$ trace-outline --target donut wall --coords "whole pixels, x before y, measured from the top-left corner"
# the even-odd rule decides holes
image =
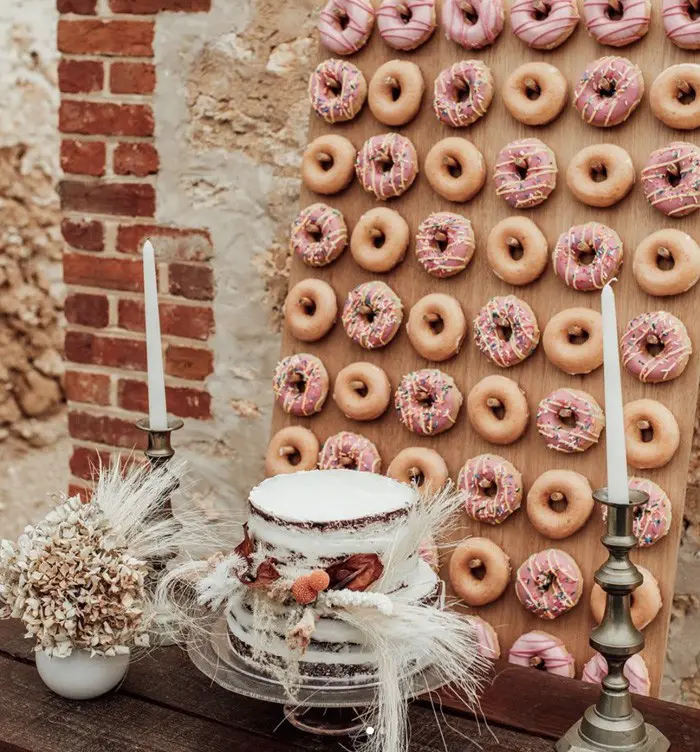
[[[649,30],[641,39],[619,49],[595,40],[566,0],[515,0],[498,34],[498,6],[486,0],[451,1],[452,35],[470,44],[496,39],[482,49],[466,49],[446,37],[437,0],[437,30],[409,52],[391,47],[416,40],[430,23],[429,0],[385,0],[366,46],[344,56],[328,48],[362,40],[365,17],[360,0],[336,0],[323,12],[319,62],[333,60],[318,72],[310,88],[314,109],[303,167],[302,209],[324,203],[302,213],[291,230],[294,248],[282,357],[301,356],[278,367],[269,473],[315,465],[320,442],[322,463],[385,473],[401,449],[418,448],[402,465],[429,471],[436,451],[465,492],[465,510],[455,543],[471,536],[488,540],[443,556],[443,575],[475,602],[487,601],[504,586],[506,554],[512,570],[501,596],[472,610],[497,631],[503,658],[522,634],[541,629],[560,639],[574,658],[577,678],[592,655],[587,637],[602,604],[593,590],[593,573],[603,560],[601,509],[591,507],[590,490],[606,485],[600,329],[600,287],[614,276],[623,358],[623,386],[630,437],[628,457],[636,484],[665,490],[673,510],[669,533],[663,495],[644,523],[645,544],[632,558],[647,570],[648,586],[635,608],[645,632],[652,695],[659,691],[673,590],[697,394],[700,324],[697,318],[700,226],[700,168],[699,131],[678,129],[700,119],[700,77],[696,52],[677,45],[700,43],[700,24],[687,0],[672,0],[666,20],[675,43],[665,33],[660,1],[654,0]],[[591,27],[601,39],[615,42],[644,26],[644,3],[636,0],[586,0]],[[386,125],[402,120],[420,92],[420,77],[426,86],[416,116],[404,125]],[[278,434],[289,426],[306,428],[313,433]],[[551,50],[532,48],[555,43],[573,28],[569,38]],[[324,402],[323,375],[322,363],[331,384]],[[381,206],[400,214],[371,213]],[[363,102],[367,83],[373,107]],[[563,673],[573,671],[563,652]],[[344,398],[342,412],[332,393]]]

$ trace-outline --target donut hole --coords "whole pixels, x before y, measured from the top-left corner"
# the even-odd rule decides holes
[[[390,155],[383,155],[378,161],[380,168],[383,173],[387,173],[391,171],[394,166],[394,162]]]
[[[601,183],[607,180],[608,174],[606,166],[601,162],[595,162],[590,165],[589,172],[590,177],[593,182],[597,183]]]
[[[616,90],[617,84],[615,80],[606,78],[602,78],[598,86],[598,93],[601,97],[606,98],[611,98],[616,95],[617,88]]]
[[[421,489],[425,482],[425,475],[419,468],[414,467],[409,470],[408,475],[410,483]]]
[[[393,79],[390,85],[390,95],[393,102],[397,102],[400,98],[402,93],[402,89],[400,83],[395,79]]]
[[[619,21],[623,19],[624,13],[624,6],[619,0],[615,3],[609,3],[607,8],[605,9],[604,14],[606,17],[612,21]]]
[[[451,177],[457,179],[461,177],[463,173],[463,170],[460,162],[453,158],[446,162],[446,167],[448,172]]]
[[[558,416],[560,422],[565,426],[569,428],[572,428],[576,426],[577,420],[575,412],[570,408],[564,408],[559,411]]]
[[[694,103],[697,95],[694,87],[689,82],[685,82],[683,88],[678,87],[676,99],[683,105],[689,105]]]
[[[310,317],[315,315],[317,309],[316,302],[312,299],[308,297],[304,297],[299,300],[299,305],[304,315],[310,316]]]
[[[654,430],[652,425],[649,421],[645,420],[640,420],[637,425],[640,440],[644,443],[649,443],[654,441]],[[641,507],[637,507],[637,509],[642,509]]]
[[[340,82],[335,78],[331,76],[326,76],[326,85],[329,94],[333,97],[339,96],[342,90],[342,86]]]
[[[468,562],[468,566],[471,576],[480,581],[484,580],[486,576],[486,568],[482,560],[478,559],[473,559]]]
[[[591,265],[595,259],[595,250],[585,243],[575,249],[576,258],[578,263],[585,266]]]
[[[542,21],[546,19],[550,15],[551,9],[550,4],[541,0],[535,0],[533,3],[533,8],[532,17],[537,21]]]
[[[543,658],[539,656],[532,656],[529,660],[529,664],[531,668],[538,669],[536,670],[546,671],[546,666],[545,662]]]
[[[692,2],[687,2],[687,14],[691,21],[697,21],[700,17],[700,4],[696,8]]]
[[[351,388],[359,397],[364,398],[369,394],[369,390],[367,386],[364,382],[358,381],[352,384],[351,383]]]
[[[658,269],[662,271],[669,271],[673,269],[675,265],[675,260],[671,252],[665,248],[660,248],[657,250],[655,262]]]
[[[460,3],[460,9],[462,12],[463,18],[466,23],[470,25],[474,25],[478,22],[479,18],[478,14],[475,8],[472,4],[468,2]]]
[[[306,231],[309,236],[313,242],[320,242],[323,236],[321,229],[316,225],[307,225]]]
[[[488,398],[486,403],[488,408],[495,418],[500,421],[505,419],[506,409],[503,403],[496,397],[492,397]]]
[[[590,336],[589,332],[579,326],[574,325],[567,330],[567,339],[570,345],[580,345],[584,344],[589,340]]]
[[[431,331],[435,335],[440,335],[444,331],[445,325],[444,319],[437,313],[433,312],[425,315],[424,319]]]
[[[292,446],[283,448],[285,460],[288,464],[292,466],[296,466],[300,463],[302,458],[301,454],[297,448]]]
[[[357,459],[348,455],[344,455],[339,458],[339,463],[343,469],[352,470],[357,470],[358,464]]]
[[[306,391],[307,385],[306,379],[303,374],[299,373],[293,373],[289,379],[289,383],[292,389],[293,389],[300,394],[302,394]]]
[[[445,232],[439,229],[435,234],[435,241],[438,248],[441,252],[447,251],[448,243],[448,238]]]
[[[512,337],[513,333],[512,325],[508,321],[502,320],[504,321],[496,321],[496,331],[497,335],[501,340],[505,341],[509,341]]]
[[[535,101],[539,99],[542,93],[542,89],[538,82],[535,79],[529,78],[524,81],[524,93],[527,99],[531,101]]]
[[[664,344],[656,337],[652,335],[645,343],[645,348],[648,354],[653,358],[657,357],[663,352],[664,348]]]
[[[521,242],[514,238],[510,238],[507,244],[508,252],[512,260],[517,261],[521,260],[524,255],[524,249]]]
[[[520,179],[523,180],[527,177],[528,173],[528,164],[524,159],[520,158],[514,162],[515,171]]]
[[[563,513],[568,508],[568,501],[566,496],[562,492],[554,491],[548,496],[547,503],[551,510],[557,513]]]
[[[666,178],[668,182],[671,187],[675,187],[679,185],[682,179],[682,175],[680,169],[676,165],[675,169],[667,169],[666,174]]]
[[[469,82],[465,79],[460,79],[455,82],[455,97],[457,102],[461,103],[465,102],[469,100],[471,95],[471,88]]]
[[[321,168],[324,172],[328,172],[332,170],[334,166],[334,159],[332,155],[323,153],[317,156],[317,160]]]
[[[411,10],[408,6],[403,4],[398,4],[397,8],[400,20],[405,24],[409,24],[413,16],[413,14]]]
[[[350,19],[348,15],[344,10],[340,8],[335,8],[335,15],[337,24],[341,31],[345,31],[348,27],[350,22]]]
[[[537,581],[537,585],[539,590],[544,593],[548,591],[551,587],[554,582],[555,578],[552,573],[547,573],[540,576]]]
[[[486,479],[483,479],[479,484],[480,490],[483,495],[489,498],[493,498],[497,495],[498,491],[497,485],[493,482]]]
[[[382,230],[375,229],[372,234],[371,238],[373,247],[377,249],[381,249],[384,245],[386,241],[386,236]]]

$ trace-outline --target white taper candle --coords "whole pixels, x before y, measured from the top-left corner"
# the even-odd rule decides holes
[[[143,252],[143,262],[146,336],[148,383],[149,421],[151,430],[164,430],[168,427],[160,326],[155,258],[155,252],[152,244],[148,240],[144,243]]]
[[[629,497],[622,392],[615,298],[610,282],[604,286],[601,297],[602,302],[603,342],[607,463],[607,481],[609,498],[618,502],[629,503]]]

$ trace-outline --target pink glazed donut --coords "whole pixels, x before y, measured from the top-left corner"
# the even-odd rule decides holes
[[[539,618],[553,620],[570,610],[579,602],[583,588],[583,577],[575,560],[567,553],[558,549],[548,549],[531,555],[518,569],[516,575],[516,594],[522,605],[530,612]]]
[[[349,55],[355,53],[365,45],[370,36],[374,24],[375,16],[374,9],[370,0],[330,0],[320,14],[318,27],[322,44],[336,54],[341,55]]]
[[[544,631],[536,630],[524,634],[516,640],[509,652],[508,661],[512,664],[545,670],[547,672],[558,675],[573,678],[575,673],[575,662],[573,657],[560,639]]]
[[[328,374],[321,360],[315,356],[305,353],[287,356],[277,364],[273,377],[273,392],[277,403],[286,413],[300,417],[307,417],[321,410],[326,400],[329,384]]]
[[[479,655],[488,659],[494,660],[500,657],[501,651],[499,639],[495,630],[490,624],[480,617],[470,615],[465,617],[472,627],[474,631]]]
[[[293,223],[291,231],[290,242],[292,252],[306,265],[314,267],[323,267],[333,262],[347,248],[348,238],[347,228],[342,213],[323,203],[317,203],[307,207],[301,211]]]
[[[456,128],[470,125],[485,115],[493,99],[494,89],[493,77],[487,65],[479,60],[467,60],[458,62],[441,72],[435,81],[433,108],[437,117],[442,123]]]
[[[436,25],[436,19],[435,0],[382,0],[377,13],[377,24],[381,35],[385,42],[395,49],[406,51],[413,50],[427,41],[434,32]]]
[[[409,139],[395,132],[369,138],[357,155],[355,167],[357,176],[364,190],[372,194],[379,200],[385,200],[402,195],[411,187],[418,173],[418,163],[415,147]]]
[[[521,506],[523,492],[522,475],[509,461],[497,455],[483,454],[467,461],[460,471],[458,478],[458,488],[461,494],[467,515],[478,522],[494,525],[502,523]]]
[[[662,18],[666,34],[673,43],[680,48],[693,50],[700,49],[700,17],[697,12],[697,7],[688,0],[662,0]]]
[[[570,287],[576,290],[589,291],[601,289],[617,274],[622,264],[623,256],[623,244],[616,232],[605,225],[595,222],[590,222],[583,225],[574,226],[560,236],[552,256],[553,265],[556,275]],[[592,255],[592,260],[585,257]]]
[[[581,390],[562,388],[551,393],[539,403],[536,419],[537,430],[545,439],[548,448],[565,453],[583,452],[598,441],[605,423],[604,413],[597,401],[589,394]]]
[[[650,0],[625,0],[618,4],[619,10],[615,11],[608,0],[584,0],[583,13],[586,26],[590,34],[601,44],[616,47],[626,46],[638,40],[646,34],[650,25],[651,5]]]
[[[436,369],[422,369],[402,376],[395,395],[395,409],[402,424],[412,432],[424,436],[437,435],[451,428],[455,423],[463,400],[462,395],[451,377]]]
[[[320,63],[312,74],[309,81],[308,92],[311,105],[316,114],[329,124],[351,121],[362,109],[367,96],[367,83],[361,71],[353,64],[345,60],[329,59]]]
[[[475,342],[480,351],[495,364],[503,368],[511,367],[521,362],[534,352],[540,340],[540,332],[536,318],[529,305],[515,296],[510,295],[491,298],[479,312],[473,323],[473,329]]]
[[[644,94],[644,82],[640,68],[625,58],[614,56],[607,56],[592,62],[584,71],[574,93],[574,104],[584,121],[596,127],[604,128],[618,125],[626,120],[638,106]]]
[[[685,326],[678,318],[666,311],[646,312],[632,319],[627,326],[620,341],[621,360],[626,369],[644,383],[655,383],[673,380],[682,374],[686,367],[692,352],[692,344]]]
[[[464,270],[471,260],[475,249],[475,239],[471,222],[461,215],[447,212],[433,213],[420,223],[417,234],[415,252],[418,261],[427,273],[438,278],[445,278],[453,276]]]
[[[631,692],[641,695],[648,696],[650,692],[650,680],[648,671],[645,661],[639,654],[635,654],[626,661],[623,671],[623,675],[629,682]],[[600,685],[608,673],[608,666],[606,660],[600,653],[596,653],[584,666],[581,678],[584,682]]]
[[[636,507],[634,512],[633,531],[638,540],[638,547],[648,547],[653,545],[669,533],[672,519],[672,507],[670,499],[662,488],[651,480],[638,477],[630,477],[628,483],[630,490],[639,490],[648,494],[649,500],[647,504]],[[603,505],[602,513],[603,521],[607,519],[607,506]]]
[[[503,0],[444,0],[442,10],[442,25],[445,31],[446,37],[468,50],[480,49],[493,44],[503,29],[504,25],[504,9]]]
[[[381,458],[377,449],[373,442],[361,435],[346,431],[341,431],[327,439],[323,445],[319,459],[319,469],[323,470],[334,469],[341,469],[356,470],[362,472],[381,473]]]
[[[379,281],[371,281],[360,285],[349,292],[345,302],[341,318],[342,323],[348,337],[363,348],[370,350],[384,347],[394,338],[400,327],[403,317],[401,300],[386,283]]]
[[[514,33],[529,46],[536,49],[548,50],[558,47],[572,34],[576,27],[580,18],[576,0],[514,0],[511,9],[511,21]]]
[[[497,195],[501,196],[511,207],[518,209],[532,208],[544,202],[556,187],[557,168],[556,159],[552,150],[538,138],[527,138],[511,142],[498,153],[494,171],[494,179]]]
[[[692,143],[684,142],[673,142],[667,146],[653,152],[641,174],[642,185],[647,201],[658,210],[671,217],[683,217],[700,208],[700,148]]]

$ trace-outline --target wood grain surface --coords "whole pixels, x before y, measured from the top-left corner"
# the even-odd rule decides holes
[[[293,259],[290,285],[306,277],[319,277],[333,285],[341,306],[349,290],[360,283],[381,277],[403,300],[406,318],[411,306],[428,292],[442,291],[458,298],[470,322],[483,304],[493,295],[516,294],[534,309],[542,331],[552,314],[577,305],[600,310],[600,294],[569,290],[549,266],[539,281],[517,289],[497,279],[486,262],[485,242],[490,229],[500,220],[517,212],[534,220],[545,234],[552,249],[560,233],[572,225],[594,220],[610,225],[624,239],[625,263],[616,288],[619,327],[641,312],[667,309],[686,323],[696,348],[700,347],[696,289],[672,298],[653,298],[644,293],[633,278],[631,261],[636,246],[647,234],[664,227],[677,227],[698,238],[700,213],[683,219],[669,219],[646,204],[638,177],[650,152],[675,140],[697,141],[698,136],[669,129],[652,115],[647,93],[655,77],[671,64],[695,61],[694,53],[678,49],[664,37],[658,1],[654,0],[652,26],[645,39],[617,52],[642,67],[647,92],[641,105],[626,123],[612,129],[597,129],[584,123],[571,103],[554,123],[540,128],[526,127],[509,116],[501,97],[501,87],[509,73],[525,61],[545,60],[557,66],[568,80],[571,92],[586,64],[616,50],[598,45],[587,33],[582,22],[568,42],[552,52],[532,51],[513,34],[507,17],[505,30],[491,49],[469,53],[445,38],[440,28],[426,45],[411,53],[398,53],[384,44],[376,29],[367,47],[351,58],[369,79],[380,64],[399,57],[419,64],[427,86],[421,111],[415,121],[397,130],[410,138],[417,148],[421,169],[430,146],[446,136],[457,135],[470,139],[483,153],[489,170],[486,185],[477,197],[463,205],[442,200],[431,188],[422,171],[409,193],[387,204],[405,217],[414,235],[420,221],[434,211],[460,212],[471,220],[478,240],[475,257],[465,272],[446,281],[429,277],[416,262],[412,243],[405,260],[388,275],[372,275],[356,265],[348,251],[330,267],[314,270]],[[368,424],[346,420],[330,397],[320,414],[308,419],[291,418],[276,407],[272,431],[293,423],[309,427],[322,440],[344,428],[372,438],[381,452],[384,468],[406,446],[432,447],[444,456],[454,479],[467,458],[490,451],[510,459],[523,474],[525,493],[542,471],[558,468],[572,469],[587,475],[593,488],[605,485],[605,431],[601,442],[583,454],[572,456],[548,451],[532,420],[524,437],[510,446],[499,447],[482,440],[471,428],[464,407],[453,429],[435,438],[420,438],[406,431],[392,410]],[[555,543],[536,532],[522,509],[499,527],[484,526],[465,519],[459,535],[488,536],[504,548],[516,569],[529,554],[553,546],[572,554],[585,575],[585,590],[578,607],[551,623],[532,616],[517,602],[512,585],[499,600],[477,611],[497,629],[504,655],[520,633],[542,628],[562,638],[576,659],[577,675],[592,653],[587,636],[593,624],[588,605],[593,573],[606,554],[598,541],[603,530],[598,508],[585,527],[570,538]],[[645,631],[647,643],[644,653],[651,672],[653,694],[659,692],[674,583],[698,381],[698,355],[695,351],[684,374],[672,383],[645,385],[623,372],[624,401],[647,397],[661,401],[675,413],[681,428],[681,446],[672,461],[660,470],[636,473],[655,480],[668,492],[674,506],[671,533],[656,546],[634,553],[634,560],[649,568],[660,581],[664,604],[661,613]],[[459,356],[436,366],[453,377],[464,396],[485,375],[501,373],[517,381],[526,393],[532,417],[540,400],[557,387],[585,389],[603,405],[603,369],[582,377],[568,376],[549,363],[541,347],[526,362],[504,371],[491,364],[475,347],[470,328]],[[558,185],[550,199],[532,211],[514,212],[496,194],[491,176],[497,152],[509,141],[531,136],[540,138],[555,151],[559,169]],[[565,168],[582,147],[604,141],[624,147],[632,156],[638,178],[631,195],[609,209],[594,209],[577,202],[564,183]],[[454,130],[440,124],[432,111],[432,83],[440,71],[457,61],[471,57],[486,61],[493,73],[497,91],[488,115],[466,129]],[[365,351],[349,340],[340,323],[318,343],[304,344],[285,333],[282,353],[309,352],[321,357],[333,381],[341,367],[362,359],[384,367],[395,389],[402,374],[432,365],[415,353],[403,327],[394,341],[381,351]],[[355,181],[344,192],[324,199],[303,189],[302,206],[321,200],[343,211],[350,232],[361,215],[377,204]],[[326,133],[344,134],[359,149],[366,138],[389,131],[366,109],[350,124],[330,126],[313,115],[308,140]],[[319,49],[319,61],[331,55]]]

